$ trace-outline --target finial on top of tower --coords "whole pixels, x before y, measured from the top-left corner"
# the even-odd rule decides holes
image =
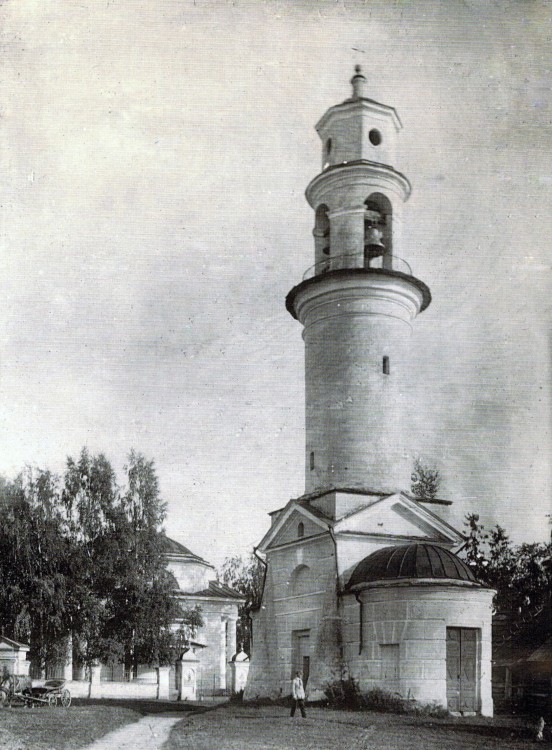
[[[367,82],[366,78],[362,72],[362,67],[359,65],[355,65],[355,74],[351,80],[351,83],[353,87],[353,98],[357,99],[365,97],[365,86]]]

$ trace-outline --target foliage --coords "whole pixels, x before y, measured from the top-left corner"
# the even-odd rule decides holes
[[[140,454],[131,451],[125,468],[126,478],[126,488],[119,496],[117,521],[108,538],[114,545],[115,554],[110,556],[110,605],[104,631],[110,638],[118,640],[123,647],[125,664],[128,671],[136,672],[138,664],[167,663],[171,661],[171,624],[180,613],[176,602],[171,595],[173,584],[166,567],[163,549],[163,537],[160,526],[166,514],[165,504],[160,499],[158,483],[153,461],[148,461]]]
[[[450,716],[449,710],[437,701],[433,700],[428,703],[422,703],[414,702],[411,712],[412,713],[417,716],[433,718],[446,718]]]
[[[260,607],[262,597],[265,571],[262,563],[252,552],[247,558],[237,555],[227,558],[224,562],[220,571],[222,581],[244,595],[246,601],[239,609],[239,617],[237,625],[237,639],[247,653],[250,653],[251,641],[251,624],[249,616],[251,611]]]
[[[513,545],[505,530],[498,524],[487,533],[477,514],[471,514],[466,517],[465,524],[468,530],[467,541],[463,551],[463,556],[479,581],[497,590],[494,605],[497,611],[507,613],[526,613],[540,609],[549,597],[552,589],[552,543],[524,543],[520,545]]]
[[[433,702],[425,704],[419,703],[409,697],[405,698],[398,693],[392,693],[378,687],[373,688],[365,692],[361,691],[355,679],[348,677],[326,685],[324,691],[330,706],[341,709],[356,710],[368,710],[386,713],[411,714],[436,718],[443,718],[449,715],[447,710],[440,704]]]
[[[171,648],[177,655],[181,654],[191,641],[196,637],[198,629],[204,625],[204,621],[202,613],[202,608],[199,604],[189,608],[180,607],[178,615],[179,628],[173,634]]]
[[[339,679],[327,684],[324,688],[324,692],[328,700],[330,706],[341,709],[358,710],[363,707],[363,699],[357,681],[352,678]]]
[[[2,500],[0,507],[0,624],[4,633],[10,633],[17,639],[31,643],[30,656],[42,669],[48,660],[59,658],[64,647],[63,643],[70,631],[70,622],[79,604],[79,591],[71,585],[73,560],[71,547],[64,533],[64,522],[58,506],[59,497],[56,478],[48,472],[34,472],[27,468],[13,483],[5,482],[2,487]]]
[[[230,696],[230,703],[234,703],[241,704],[244,702],[244,690],[243,688],[238,691],[234,693]]]
[[[173,581],[165,566],[163,523],[166,507],[161,499],[154,462],[131,450],[125,470],[125,485],[120,489],[110,462],[101,454],[92,457],[85,448],[77,460],[68,457],[63,480],[47,471],[26,470],[14,482],[0,481],[0,624],[4,633],[31,644],[30,658],[42,671],[48,663],[65,659],[68,638],[72,635],[77,661],[89,665],[99,660],[109,663],[124,660],[129,672],[137,668],[138,663],[169,663],[173,659],[183,633],[188,636],[203,624],[199,609],[181,609],[172,595]],[[180,622],[180,631],[174,634],[172,624]]]
[[[420,459],[416,459],[414,465],[414,469],[411,475],[411,491],[415,498],[429,500],[433,500],[437,498],[441,480],[440,472],[424,464]]]

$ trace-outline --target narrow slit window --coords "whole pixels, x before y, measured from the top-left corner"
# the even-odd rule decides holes
[[[303,522],[299,522],[297,529],[297,534],[298,538],[300,538],[304,537],[304,526]]]
[[[388,356],[384,356],[383,359],[383,372],[386,376],[390,374],[390,361]]]
[[[314,451],[311,451],[310,456],[310,469],[311,471],[314,470],[315,466],[315,456]]]

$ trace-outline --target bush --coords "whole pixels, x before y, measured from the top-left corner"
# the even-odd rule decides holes
[[[392,693],[376,687],[363,694],[362,693],[363,703],[363,707],[370,710],[386,713],[398,713],[400,714],[409,713],[413,702],[404,698],[399,693]]]
[[[426,704],[420,704],[414,701],[413,709],[413,713],[418,716],[436,718],[446,718],[450,716],[449,710],[436,701],[431,702]]]
[[[358,687],[358,683],[352,678],[338,680],[329,684],[324,688],[324,692],[328,700],[329,705],[336,708],[342,708],[354,710],[359,710],[362,706],[362,695]]]
[[[328,705],[334,708],[353,710],[370,710],[385,713],[410,714],[426,717],[439,718],[446,718],[449,714],[448,710],[436,701],[426,704],[421,704],[409,697],[405,698],[398,693],[391,693],[381,688],[377,687],[365,692],[361,691],[356,680],[352,678],[342,679],[326,685],[324,691],[328,701]]]

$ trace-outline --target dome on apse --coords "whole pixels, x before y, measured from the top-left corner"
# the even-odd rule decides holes
[[[347,590],[360,585],[377,581],[397,581],[403,579],[433,579],[437,582],[444,580],[460,581],[473,584],[479,584],[471,569],[453,553],[434,544],[414,543],[400,546],[391,546],[380,549],[363,559],[355,568],[347,585]]]

